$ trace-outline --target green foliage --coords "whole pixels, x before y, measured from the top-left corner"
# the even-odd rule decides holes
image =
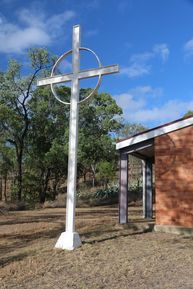
[[[94,198],[99,199],[106,200],[110,200],[114,199],[118,200],[118,196],[119,190],[118,186],[114,186],[116,187],[113,187],[105,189],[101,189],[95,192],[97,193],[94,194]]]
[[[52,197],[54,200],[56,193],[56,189],[59,181],[62,177],[66,178],[67,172],[67,149],[68,137],[65,137],[65,133],[67,132],[68,120],[63,106],[58,103],[53,96],[49,87],[42,87],[44,88],[39,88],[34,91],[33,97],[30,101],[31,127],[29,134],[29,142],[30,144],[27,163],[28,167],[32,168],[36,175],[36,178],[39,180],[38,185],[39,198],[41,202],[44,202],[49,188],[48,184],[52,178],[53,189],[52,190]],[[69,88],[64,88],[65,90],[69,92]]]
[[[125,123],[122,128],[122,130],[121,128],[118,135],[120,139],[121,138],[122,138],[131,136],[146,130],[149,128],[143,126],[142,124],[130,123]]]
[[[26,170],[24,175],[23,178],[23,201],[32,206],[39,201],[39,187],[40,179],[39,179],[35,170],[31,168],[31,169]]]
[[[28,134],[30,127],[30,121],[31,123],[30,115],[29,102],[32,97],[34,89],[34,85],[38,74],[41,70],[45,69],[49,63],[49,59],[48,54],[45,50],[39,49],[35,49],[29,53],[29,58],[31,65],[32,69],[28,76],[22,76],[22,66],[15,60],[10,60],[6,71],[0,73],[0,131],[3,136],[5,147],[9,142],[9,145],[15,149],[16,161],[15,169],[16,173],[17,199],[20,201],[22,197],[23,187],[23,181],[24,161],[26,152],[28,145]]]
[[[13,169],[15,161],[15,156],[13,148],[3,145],[5,144],[0,143],[0,172],[1,176],[5,177],[7,176],[9,172],[13,171]]]
[[[93,192],[92,191],[85,188],[85,191],[78,191],[77,194],[77,206],[82,206],[80,207],[89,206],[108,205],[117,203],[118,201],[118,193],[119,191],[118,186],[115,185],[105,189],[98,189],[97,191]]]
[[[44,69],[45,71],[45,68],[50,69],[54,63],[55,61],[55,56],[51,55],[46,49],[42,48],[30,48],[28,52],[28,56],[30,60],[30,64],[31,68],[36,70],[40,70]]]
[[[98,176],[99,178],[102,182],[105,187],[106,188],[107,188],[108,182],[113,179],[113,176],[114,178],[116,172],[116,168],[115,163],[111,161],[112,162],[108,161],[101,161],[98,165],[97,169],[98,173]]]
[[[15,154],[13,148],[6,146],[2,140],[1,138],[0,141],[0,171],[1,181],[3,181],[4,185],[4,190],[0,193],[3,194],[5,200],[7,201],[7,182],[9,174],[14,172],[15,156]]]
[[[191,110],[189,110],[185,115],[184,113],[184,117],[186,117],[193,116],[193,111]]]
[[[80,119],[79,142],[79,147],[78,156],[79,168],[83,173],[90,172],[93,176],[93,187],[95,184],[95,180],[97,171],[97,167],[100,162],[105,160],[113,163],[116,162],[117,157],[115,147],[112,140],[111,135],[113,133],[117,133],[122,125],[118,117],[122,114],[122,109],[118,106],[113,98],[109,94],[105,93],[95,94],[91,100],[87,103],[83,104],[80,108]],[[87,95],[89,90],[81,90],[81,96]]]
[[[10,60],[6,71],[0,73],[0,173],[6,182],[6,177],[11,173],[14,177],[14,186],[12,192],[12,196],[20,201],[21,199],[30,203],[38,200],[42,203],[47,199],[55,200],[59,190],[60,185],[65,186],[67,177],[68,148],[69,130],[69,106],[62,106],[53,96],[49,86],[36,88],[37,77],[49,75],[55,57],[49,54],[47,50],[37,48],[29,50],[29,57],[30,69],[27,76],[23,74],[22,65],[15,60]],[[79,120],[78,172],[78,179],[92,175],[92,183],[94,187],[98,178],[106,189],[116,172],[117,155],[112,136],[122,134],[128,132],[128,127],[123,128],[122,119],[121,121],[122,110],[108,93],[96,93],[93,97],[86,102],[80,105]],[[62,100],[69,101],[71,93],[71,89],[64,86],[58,86],[57,91]],[[81,99],[85,98],[91,90],[89,89],[81,89],[80,94]],[[143,128],[139,125],[133,125],[130,131],[139,130]],[[108,190],[104,195],[114,196]]]

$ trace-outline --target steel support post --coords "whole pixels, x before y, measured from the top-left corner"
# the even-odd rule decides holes
[[[119,222],[120,224],[124,224],[128,222],[128,154],[120,153],[120,169],[119,188]]]
[[[148,160],[143,161],[143,217],[146,219],[152,219],[153,215],[153,194],[152,175],[152,163],[151,161],[147,159]]]

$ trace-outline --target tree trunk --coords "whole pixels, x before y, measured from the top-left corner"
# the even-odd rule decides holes
[[[45,202],[46,198],[46,194],[48,186],[49,179],[50,175],[50,169],[48,169],[45,175],[43,172],[42,176],[43,180],[42,181],[42,187],[40,192],[39,197],[40,204],[43,204]]]
[[[92,183],[93,189],[95,187],[96,173],[96,165],[91,165],[92,174],[93,174]]]
[[[42,188],[39,194],[39,200],[40,204],[44,204],[45,200],[45,192]]]
[[[7,202],[7,174],[4,179],[4,192],[3,193],[5,202]]]
[[[0,179],[0,201],[2,201],[3,193],[3,182],[1,177]]]
[[[84,183],[86,183],[86,173],[85,171],[83,175]]]
[[[56,176],[53,184],[53,195],[52,198],[53,196],[53,201],[56,199],[57,193],[58,184],[60,179],[58,175],[57,178]]]
[[[95,186],[95,175],[93,173],[92,184],[93,189]]]
[[[17,158],[18,165],[18,169],[17,184],[18,188],[17,193],[17,200],[20,201],[22,200],[22,194],[23,178],[22,163],[23,154],[23,150],[21,149],[19,154]]]

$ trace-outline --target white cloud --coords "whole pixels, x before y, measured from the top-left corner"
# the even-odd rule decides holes
[[[53,33],[57,33],[58,35],[57,31],[61,32],[63,29],[65,24],[75,16],[75,12],[69,10],[59,14],[54,15],[47,20],[46,25],[48,27],[51,32],[53,36]]]
[[[193,110],[193,102],[185,102],[178,100],[170,100],[165,103],[161,106],[157,107],[154,107],[150,109],[146,108],[140,109],[142,110],[137,110],[134,112],[130,112],[130,115],[128,115],[128,118],[133,120],[135,122],[146,122],[153,121],[157,123],[161,122],[165,122],[176,119],[183,116],[186,112],[192,108]]]
[[[120,73],[124,75],[126,75],[130,78],[146,75],[150,74],[152,67],[150,63],[151,60],[156,58],[161,57],[163,63],[167,61],[170,52],[168,47],[167,44],[163,43],[161,44],[157,44],[152,47],[151,51],[137,54],[133,54],[130,58],[129,63],[130,61],[130,65],[126,67],[122,67]]]
[[[154,57],[154,54],[151,52],[145,52],[143,53],[135,54],[131,56],[130,61],[134,63],[145,63]]]
[[[87,8],[94,10],[98,8],[99,8],[100,4],[101,1],[99,0],[91,0],[93,1],[88,1],[87,6]]]
[[[167,61],[168,58],[170,53],[168,46],[165,44],[156,44],[155,46],[154,44],[153,51],[155,55],[156,57],[156,55],[160,55],[163,61],[163,62]]]
[[[76,14],[72,11],[66,11],[62,13],[53,15],[49,17],[42,12],[42,13],[31,10],[23,9],[17,15],[18,24],[13,24],[3,17],[0,18],[0,52],[7,53],[22,53],[26,49],[36,45],[43,46],[48,45],[59,35],[63,32],[64,34],[64,29],[66,22],[73,18]]]
[[[185,43],[184,48],[184,49],[186,56],[190,56],[193,55],[193,39],[189,40],[189,41]]]
[[[178,99],[168,100],[161,104],[157,106],[158,101],[156,100],[162,96],[163,96],[163,92],[162,88],[155,88],[148,86],[141,86],[131,89],[127,92],[114,96],[117,102],[123,109],[124,117],[127,121],[132,122],[136,122],[146,124],[152,123],[151,124],[155,125],[176,119],[183,116],[188,110],[193,110],[193,101],[182,101]]]
[[[92,29],[94,30],[90,30],[86,32],[86,36],[89,37],[94,36],[98,34],[98,30],[96,29]]]
[[[148,101],[152,101],[155,97],[159,97],[162,93],[162,89],[160,88],[153,88],[150,86],[138,86],[124,93],[118,94],[120,95],[115,95],[116,100],[119,106],[122,107],[125,115],[125,117],[130,114],[144,109],[145,108]]]
[[[136,77],[139,76],[146,75],[150,73],[151,67],[150,65],[139,64],[137,63],[133,63],[131,66],[127,67],[121,68],[120,72],[121,74],[126,75],[130,78]]]
[[[128,93],[130,92],[126,93],[123,93],[117,96],[115,96],[117,102],[119,106],[123,108],[124,110],[135,111],[144,107],[145,103],[143,99],[136,99],[132,93]]]
[[[133,93],[131,94],[137,97],[145,97],[147,99],[149,97],[153,98],[161,96],[163,93],[163,92],[162,88],[154,88],[149,85],[145,85],[147,86],[138,86],[132,89],[130,89],[130,93]]]

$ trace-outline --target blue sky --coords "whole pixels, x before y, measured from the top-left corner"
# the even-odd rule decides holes
[[[82,29],[82,46],[93,49],[99,56],[103,65],[120,64],[120,74],[105,76],[99,91],[109,92],[123,109],[125,121],[142,123],[147,126],[152,127],[178,118],[193,108],[193,1],[189,0],[69,0],[26,1],[16,0],[0,0],[0,69],[5,69],[7,62],[10,57],[20,60],[26,65],[26,51],[31,47],[44,47],[55,54],[60,55],[71,48],[72,25],[80,24]],[[81,57],[81,64],[83,68],[96,66],[96,62],[88,54]],[[84,81],[83,86],[94,85],[95,79],[89,82]],[[64,63],[69,70],[70,58]]]

